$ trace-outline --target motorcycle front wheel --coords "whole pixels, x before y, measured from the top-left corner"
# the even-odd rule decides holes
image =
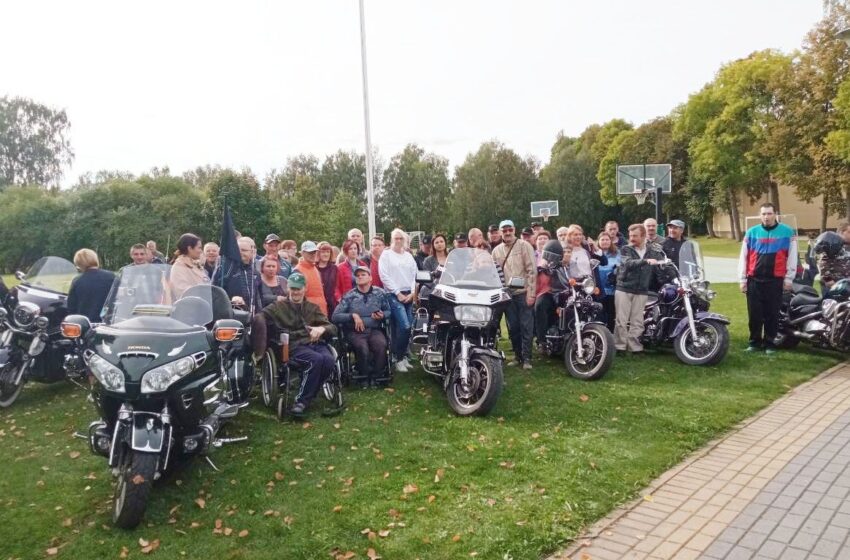
[[[564,356],[564,360],[567,371],[572,377],[583,380],[595,380],[601,378],[611,367],[615,353],[615,348],[613,336],[604,325],[589,324],[582,330],[582,357],[578,357],[578,338],[574,332],[567,341]]]
[[[720,362],[728,352],[729,346],[729,335],[727,326],[717,321],[708,320],[695,323],[696,339],[692,336],[689,328],[684,330],[674,341],[674,348],[677,358],[684,363],[690,365],[714,365]]]
[[[128,450],[124,455],[119,466],[120,472],[113,499],[113,523],[118,527],[124,529],[132,529],[139,525],[144,515],[153,481],[159,454],[135,452]]]
[[[24,385],[24,376],[21,376],[21,380],[17,383],[9,382],[5,379],[14,377],[16,372],[12,364],[8,364],[5,370],[0,372],[0,408],[8,408],[14,403],[20,394]]]
[[[491,356],[480,354],[469,360],[469,376],[468,383],[464,386],[458,371],[454,372],[452,380],[446,389],[447,397],[450,406],[455,413],[461,416],[486,415],[493,409],[502,391],[503,385],[503,376],[502,361]]]

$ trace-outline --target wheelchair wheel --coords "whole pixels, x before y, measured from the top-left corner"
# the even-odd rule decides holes
[[[342,381],[341,368],[338,361],[335,370],[331,377],[323,385],[322,390],[326,399],[330,402],[331,406],[322,412],[323,416],[333,416],[341,413],[344,407],[344,399],[342,391]]]
[[[280,387],[278,376],[278,362],[275,353],[272,348],[267,349],[261,364],[261,391],[263,403],[267,407],[271,407],[275,406],[278,399]]]

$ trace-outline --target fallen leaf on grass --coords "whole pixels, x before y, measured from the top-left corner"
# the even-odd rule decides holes
[[[334,513],[338,513],[342,511],[343,508],[342,505],[337,505],[333,507],[333,511]]]
[[[461,536],[459,534],[455,534],[452,538],[452,542],[458,542],[461,540]]]
[[[586,402],[591,398],[587,395],[585,394],[581,394],[583,395],[580,395],[579,400],[582,402]]]
[[[435,475],[434,482],[436,483],[440,482],[441,478],[445,475],[445,469],[442,468],[438,468]]]
[[[515,524],[518,526],[523,526],[528,522],[525,520],[520,520],[522,521],[517,521]]]
[[[288,526],[291,526],[294,521],[294,517],[290,516],[286,516],[283,518],[283,522]]]
[[[71,518],[65,518],[62,523],[63,528],[64,527],[71,527],[73,522]]]
[[[242,538],[246,537],[249,535],[249,531],[246,529],[242,529],[238,534],[239,537]]]
[[[418,486],[414,484],[408,484],[404,486],[403,491],[404,494],[408,494],[415,493],[419,491]]]
[[[125,546],[121,548],[119,555],[119,559],[124,559],[128,557],[129,553],[129,549]]]
[[[45,552],[47,556],[53,556],[57,555],[59,550],[58,547],[51,547],[45,550]]]
[[[492,507],[497,503],[495,499],[489,498],[486,502],[488,506]]]
[[[192,528],[192,529],[200,527],[202,525],[198,522],[193,522],[190,524],[190,528]]]
[[[199,508],[204,509],[206,504],[206,503],[205,499],[198,497],[200,498],[195,499],[194,501],[197,505]]]
[[[141,550],[142,554],[149,554],[156,550],[160,547],[160,540],[156,539],[145,546]]]
[[[540,434],[536,432],[534,433],[532,433],[531,436],[532,439],[538,439],[540,436]]]
[[[382,558],[373,548],[369,548],[367,551],[366,555],[369,560],[378,560]]]
[[[69,453],[69,457],[72,459],[76,459],[80,457],[81,453],[78,451],[73,451]]]
[[[385,529],[379,531],[378,534],[381,538],[385,538],[389,536],[390,532],[390,530]]]
[[[146,540],[143,538],[139,538],[138,543],[140,547],[144,547],[149,546],[150,542]]]
[[[504,461],[499,463],[499,466],[505,469],[513,469],[515,465],[513,462],[509,461]]]
[[[233,530],[233,529],[229,527],[225,527],[223,532],[225,536],[229,536],[232,534]]]
[[[389,515],[394,518],[397,518],[401,516],[400,512],[394,508],[391,508],[388,512]]]
[[[435,495],[429,495],[428,498],[428,503],[432,503],[434,502],[436,498]]]
[[[276,471],[274,475],[274,478],[279,481],[280,481],[284,480],[285,476],[284,474],[278,471]]]

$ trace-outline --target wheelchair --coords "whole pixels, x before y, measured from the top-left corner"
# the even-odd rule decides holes
[[[339,338],[339,364],[342,374],[343,381],[346,386],[359,385],[364,387],[372,385],[380,387],[390,385],[393,380],[392,340],[391,331],[388,318],[381,321],[381,329],[387,341],[386,350],[386,366],[383,372],[374,377],[370,377],[369,374],[360,372],[357,367],[354,349],[348,341],[348,334],[353,329],[353,325],[349,324],[344,325],[337,323],[336,325],[340,333]]]
[[[260,385],[262,401],[265,406],[276,409],[276,414],[279,420],[283,420],[291,416],[290,411],[300,387],[304,372],[302,366],[292,360],[284,361],[284,346],[280,336],[270,336],[270,341],[260,365]],[[338,341],[335,337],[327,343],[335,359],[335,367],[331,375],[323,384],[320,392],[331,405],[320,413],[324,416],[335,416],[343,411],[345,404],[342,391],[343,379],[339,355],[337,348]]]

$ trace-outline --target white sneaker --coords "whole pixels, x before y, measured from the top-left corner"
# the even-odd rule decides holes
[[[410,363],[409,358],[405,357],[402,361],[406,369],[408,369],[408,370],[413,368],[413,365]]]
[[[396,371],[402,373],[407,373],[409,370],[407,366],[405,364],[405,360],[401,360],[397,362],[396,361],[395,367]]]

